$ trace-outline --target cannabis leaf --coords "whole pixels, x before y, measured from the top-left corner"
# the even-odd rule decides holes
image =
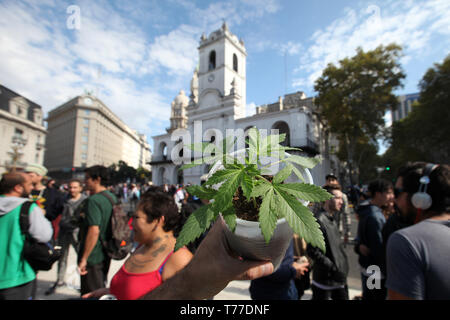
[[[209,199],[207,200],[213,199],[216,194],[217,194],[217,190],[210,188],[200,186],[196,185],[191,185],[193,186],[188,186],[186,189],[188,193],[198,197],[198,198],[203,199]]]
[[[187,244],[193,241],[203,234],[209,227],[212,221],[213,221],[217,218],[217,214],[214,213],[211,209],[211,205],[206,205],[201,207],[196,210],[189,216],[184,225],[179,235],[178,235],[175,247],[175,251]]]
[[[321,162],[321,158],[320,157],[308,158],[296,155],[291,155],[287,157],[282,161],[284,161],[291,162],[299,165],[305,168],[311,169]]]
[[[297,198],[312,202],[320,202],[328,200],[332,198],[333,196],[322,188],[311,184],[297,183],[288,183],[286,184],[280,184],[276,187],[280,190],[282,190],[296,197]]]
[[[277,221],[277,215],[273,214],[272,210],[274,207],[272,204],[273,201],[275,201],[274,196],[274,190],[272,187],[268,189],[268,192],[262,197],[264,198],[260,207],[259,216],[260,227],[266,243],[269,243],[275,229]]]
[[[194,163],[184,165],[182,169],[190,168],[201,164],[210,162],[214,163],[221,162],[223,169],[217,171],[210,176],[203,186],[188,186],[188,192],[202,199],[210,199],[211,203],[198,209],[191,214],[177,239],[176,249],[194,240],[201,235],[220,214],[233,232],[236,227],[236,212],[232,201],[240,187],[245,198],[241,200],[253,203],[253,206],[259,209],[258,216],[261,233],[267,243],[272,238],[278,219],[285,218],[291,228],[308,243],[325,251],[325,242],[318,223],[311,212],[300,202],[303,200],[315,202],[331,199],[332,195],[317,186],[305,183],[285,183],[293,172],[303,182],[304,178],[300,168],[312,168],[322,161],[320,157],[310,158],[289,154],[285,151],[301,150],[280,145],[286,138],[285,134],[266,136],[262,136],[256,128],[251,128],[248,132],[248,146],[245,150],[244,161],[240,162],[231,156],[236,142],[235,138],[227,138],[217,144],[203,143],[190,146],[195,150],[202,151],[203,155],[208,153],[212,155],[194,161]],[[262,176],[270,166],[284,162],[285,166],[273,177],[269,178]],[[261,166],[261,159],[267,157],[279,159],[266,166]],[[259,208],[256,199],[260,202]]]
[[[293,231],[306,241],[308,243],[319,248],[325,253],[325,241],[319,225],[311,212],[304,206],[292,195],[279,188],[280,185],[273,185],[278,194],[278,203],[280,206],[279,210],[283,214]]]

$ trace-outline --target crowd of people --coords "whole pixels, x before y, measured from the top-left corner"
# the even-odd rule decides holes
[[[45,293],[49,295],[63,285],[69,249],[72,245],[76,252],[81,287],[80,299],[98,299],[109,293],[118,299],[209,299],[226,287],[230,281],[240,279],[251,280],[249,291],[252,299],[300,299],[306,290],[311,288],[313,300],[349,300],[348,284],[349,264],[345,246],[350,245],[351,205],[358,221],[358,228],[353,243],[361,272],[362,300],[408,299],[450,299],[450,261],[445,259],[450,251],[450,166],[445,164],[437,165],[417,162],[407,164],[399,171],[394,185],[389,181],[378,179],[369,183],[365,193],[352,187],[346,195],[334,174],[327,175],[323,188],[333,196],[330,200],[310,206],[325,239],[325,251],[309,245],[295,234],[280,266],[275,271],[270,261],[250,261],[236,256],[230,249],[223,232],[224,224],[220,218],[200,237],[188,246],[174,252],[177,236],[188,216],[209,201],[188,194],[184,186],[158,186],[122,183],[110,187],[107,167],[97,166],[86,168],[84,180],[73,179],[57,187],[53,179],[45,179],[48,169],[39,165],[30,165],[22,171],[3,174],[0,184],[0,299],[35,299],[38,270],[33,270],[21,254],[24,241],[19,225],[20,207],[27,201],[33,201],[29,214],[29,234],[37,240],[61,247],[61,257],[58,261],[57,280]],[[102,240],[111,238],[111,220],[114,204],[128,203],[130,223],[136,245],[112,279],[109,288],[106,287],[111,258],[105,252]]]

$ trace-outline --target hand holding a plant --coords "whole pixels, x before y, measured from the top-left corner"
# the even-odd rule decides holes
[[[271,274],[274,268],[271,262],[245,260],[233,253],[229,246],[224,234],[225,224],[222,219],[218,219],[213,226],[197,250],[194,257],[187,266],[172,277],[163,282],[162,285],[142,297],[141,299],[183,300],[204,299],[210,298],[222,291],[232,280],[251,280]]]

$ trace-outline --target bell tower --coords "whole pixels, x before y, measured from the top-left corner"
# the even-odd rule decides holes
[[[198,93],[198,100],[199,108],[203,109],[216,108],[220,105],[224,106],[233,104],[233,109],[234,119],[238,118],[245,117],[246,95],[246,58],[247,54],[243,41],[239,39],[229,31],[227,24],[224,22],[221,28],[213,32],[207,37],[203,34],[200,41],[199,52]],[[217,97],[222,101],[205,96],[216,92]]]

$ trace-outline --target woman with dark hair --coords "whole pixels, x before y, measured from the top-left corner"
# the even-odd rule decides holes
[[[137,209],[133,216],[134,240],[141,245],[132,253],[112,279],[110,287],[97,290],[82,296],[82,298],[97,298],[110,293],[120,300],[135,300],[159,286],[166,280],[174,275],[188,264],[192,258],[191,252],[185,246],[174,253],[176,239],[174,235],[181,226],[182,220],[172,196],[166,193],[157,191],[151,191],[143,194],[138,204]]]

